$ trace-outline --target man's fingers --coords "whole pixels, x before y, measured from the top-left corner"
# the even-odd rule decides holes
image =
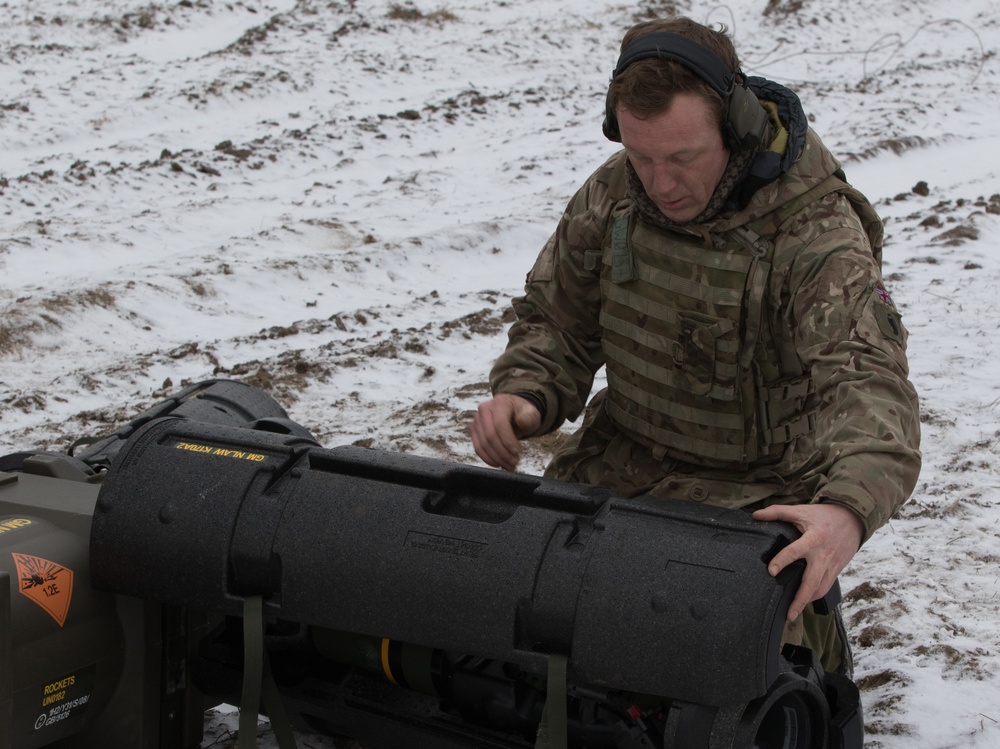
[[[798,618],[807,605],[812,601],[820,597],[819,588],[822,583],[823,573],[813,573],[814,565],[807,565],[795,597],[789,607],[787,615],[788,621],[793,621]]]
[[[502,447],[502,445],[498,446],[495,442],[485,437],[473,440],[476,451],[480,458],[489,466],[510,469],[511,457]]]
[[[507,470],[514,470],[520,458],[520,445],[515,433],[513,424],[514,414],[511,404],[496,400],[481,403],[473,420],[471,431],[474,448],[481,459],[489,465]]]
[[[823,572],[815,560],[810,561],[808,557],[808,547],[801,543],[802,538],[781,550],[771,561],[768,566],[768,571],[772,576],[776,576],[789,565],[800,559],[807,561],[803,575],[795,596],[789,606],[787,614],[788,621],[793,621],[800,616],[805,607],[815,598],[821,597],[822,593],[818,593],[818,588],[822,584]]]
[[[754,511],[752,515],[754,519],[767,522],[774,521],[784,521],[795,525],[801,533],[805,531],[802,525],[802,514],[800,510],[802,506],[794,505],[783,505],[778,504]]]
[[[490,466],[502,468],[509,470],[516,466],[518,456],[507,448],[501,440],[497,439],[495,433],[488,433],[480,431],[478,436],[474,436],[473,441],[477,454]]]
[[[773,576],[777,575],[787,566],[798,559],[802,559],[803,555],[799,553],[797,547],[798,541],[797,541],[785,547],[777,554],[773,557],[768,566],[769,573]]]
[[[763,521],[784,521],[795,525],[802,535],[775,555],[768,566],[771,576],[775,575],[797,559],[807,562],[801,583],[788,611],[789,622],[795,620],[810,602],[825,595],[859,547],[863,529],[860,519],[847,508],[830,504],[811,504],[807,505],[776,505],[754,512],[753,518]]]

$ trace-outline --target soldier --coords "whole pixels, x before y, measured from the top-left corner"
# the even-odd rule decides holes
[[[769,563],[772,575],[799,558],[807,562],[802,584],[789,609],[786,639],[812,647],[828,671],[851,673],[850,653],[840,617],[820,617],[807,604],[825,595],[858,549],[907,500],[920,468],[918,407],[905,356],[907,333],[881,277],[882,223],[867,200],[847,183],[839,164],[810,128],[796,94],[767,79],[743,76],[730,36],[681,17],[643,22],[628,31],[609,87],[604,132],[623,147],[584,182],[528,275],[524,295],[512,300],[517,316],[505,351],[490,372],[494,398],[481,404],[470,428],[476,452],[487,464],[513,471],[520,457],[519,439],[549,433],[586,410],[581,428],[560,447],[545,472],[549,477],[604,486],[621,496],[660,495],[749,510],[758,520],[792,522],[803,534]],[[604,365],[608,384],[587,403],[596,373]]]

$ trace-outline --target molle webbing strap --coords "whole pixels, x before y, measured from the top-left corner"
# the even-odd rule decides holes
[[[670,254],[672,258],[694,265],[710,269],[722,269],[742,274],[746,272],[751,262],[751,258],[741,253],[727,249],[728,243],[724,242],[718,243],[712,242],[714,248],[692,243],[680,243],[671,247]],[[647,246],[655,246],[658,242],[658,231],[641,222],[635,226],[631,236],[634,242]],[[759,237],[755,234],[745,233],[742,227],[731,231],[739,237],[748,236]]]
[[[759,258],[753,265],[747,283],[747,308],[743,343],[739,360],[739,365],[744,369],[749,367],[756,349],[764,324],[764,300],[767,282],[770,275],[772,263]]]
[[[602,282],[602,293],[610,300],[616,303],[630,307],[641,314],[664,321],[672,325],[676,325],[679,319],[679,313],[672,307],[644,297],[640,297],[622,289],[617,284]]]
[[[662,321],[671,326],[676,326],[683,315],[674,308],[647,298],[632,294],[613,284],[602,284],[602,292],[607,299],[618,304],[629,307],[640,314]],[[631,332],[637,329],[633,326],[627,329],[619,327],[628,324],[615,319],[602,311],[601,325],[642,343],[642,338],[634,337]],[[719,321],[714,330],[715,336],[721,336],[733,329],[733,324],[729,321]],[[736,353],[739,344],[720,340],[717,344],[719,350],[731,354]],[[659,350],[670,352],[675,348],[675,341],[661,337]]]
[[[787,401],[787,400],[804,398],[814,392],[814,387],[811,379],[806,377],[801,377],[772,387],[760,389],[758,396],[763,402]]]
[[[749,251],[746,290],[746,312],[744,336],[738,361],[741,368],[745,369],[749,367],[756,349],[764,323],[764,299],[772,266],[771,258],[774,245],[748,227],[738,227],[730,232]]]
[[[613,217],[610,230],[611,240],[611,259],[615,283],[620,283],[635,279],[628,236],[631,229],[631,212],[619,214]],[[614,166],[604,166],[595,173],[595,180],[607,185],[608,194],[606,199],[613,205],[624,199],[627,191],[626,170],[626,160],[623,155]],[[574,208],[574,214],[582,213],[586,206],[578,203]],[[586,199],[589,203],[590,193],[588,189]]]
[[[801,414],[785,423],[769,429],[762,430],[763,441],[766,446],[774,444],[784,444],[790,442],[796,438],[813,432],[815,428],[815,413],[809,412]]]
[[[654,427],[628,413],[608,398],[605,402],[608,412],[617,423],[635,434],[645,434],[656,443],[665,447],[705,456],[717,460],[744,464],[746,456],[742,445],[725,445],[714,442],[694,439],[675,432]]]
[[[568,656],[551,653],[548,660],[547,696],[538,730],[534,749],[568,749],[567,678]]]
[[[741,303],[741,294],[736,290],[709,286],[696,280],[680,278],[655,268],[651,268],[641,263],[635,263],[639,278],[669,292],[674,292],[705,303],[725,307],[739,307]]]
[[[643,391],[636,390],[631,392],[629,399],[642,406],[665,415],[670,418],[709,427],[720,427],[726,429],[738,430],[743,428],[743,417],[738,413],[724,413],[696,408],[682,403],[675,399],[667,398]],[[616,375],[608,371],[608,380],[616,380]]]
[[[761,434],[765,445],[781,444],[789,442],[798,437],[813,431],[815,427],[815,411],[801,412],[801,403],[816,390],[811,378],[805,376],[770,387],[761,386],[756,390],[761,419]],[[797,414],[781,423],[777,423],[780,405],[789,401],[798,401],[800,405],[796,408]]]
[[[612,245],[612,281],[617,284],[625,281],[638,280],[651,284],[667,292],[680,294],[706,303],[728,307],[737,307],[741,305],[741,293],[735,290],[709,286],[696,280],[682,278],[637,260],[630,248],[621,250],[628,261],[627,276],[623,273],[620,278],[616,273],[615,249]]]
[[[672,355],[676,359],[683,359],[683,348],[680,342],[662,335],[656,334],[623,320],[613,317],[602,311],[600,321],[602,327],[620,334],[646,347]],[[716,339],[730,331],[735,327],[731,321],[723,319],[711,326],[710,331]],[[718,341],[716,345],[717,349],[729,353],[735,353],[738,347],[738,343],[733,341]],[[720,364],[720,368],[726,377],[735,377],[737,373],[736,366]]]
[[[244,670],[238,729],[239,749],[254,749],[257,745],[257,718],[260,702],[263,673],[263,639],[262,600],[260,596],[247,597],[244,606]]]
[[[620,215],[614,218],[611,230],[611,249],[612,279],[614,283],[624,283],[636,279],[636,272],[629,241],[629,232],[630,222],[627,215]]]
[[[675,370],[662,367],[635,356],[605,339],[603,346],[608,358],[613,358],[623,366],[648,380],[673,388],[681,389],[681,383]],[[720,401],[733,401],[736,396],[736,386],[724,386],[712,383],[705,395]]]
[[[257,745],[257,717],[262,694],[266,711],[280,749],[296,749],[296,743],[279,693],[271,673],[264,643],[264,629],[262,596],[248,596],[244,603],[244,670],[239,719],[238,749],[254,749]]]

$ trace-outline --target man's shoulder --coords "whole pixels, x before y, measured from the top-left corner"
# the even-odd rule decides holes
[[[810,128],[806,135],[805,142],[798,157],[783,175],[758,191],[747,208],[748,220],[755,220],[796,201],[802,202],[802,198],[835,175],[843,175],[840,163],[825,146],[817,134]]]
[[[627,191],[626,154],[623,149],[613,154],[592,173],[583,184],[570,202],[568,213],[570,218],[588,214],[609,215],[620,202],[625,199]]]
[[[791,235],[807,243],[811,237],[798,236],[805,232],[814,238],[834,229],[856,228],[868,235],[874,245],[881,246],[881,222],[866,197],[848,183],[840,163],[824,145],[816,133],[809,128],[805,144],[799,157],[786,174],[760,190],[741,217],[745,225],[753,226],[759,234],[777,239]]]
[[[806,135],[805,143],[799,156],[786,173],[776,182],[780,193],[791,195],[806,192],[833,175],[844,176],[841,163],[825,145],[813,129],[809,128]]]
[[[627,156],[625,150],[619,150],[610,156],[601,166],[597,168],[588,181],[600,183],[612,198],[619,199],[625,197],[627,180],[626,173]]]

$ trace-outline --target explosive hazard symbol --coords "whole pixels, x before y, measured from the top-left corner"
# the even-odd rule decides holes
[[[38,557],[16,553],[11,553],[18,571],[20,592],[42,608],[62,627],[65,621],[70,605],[73,586],[73,572],[59,564]]]

